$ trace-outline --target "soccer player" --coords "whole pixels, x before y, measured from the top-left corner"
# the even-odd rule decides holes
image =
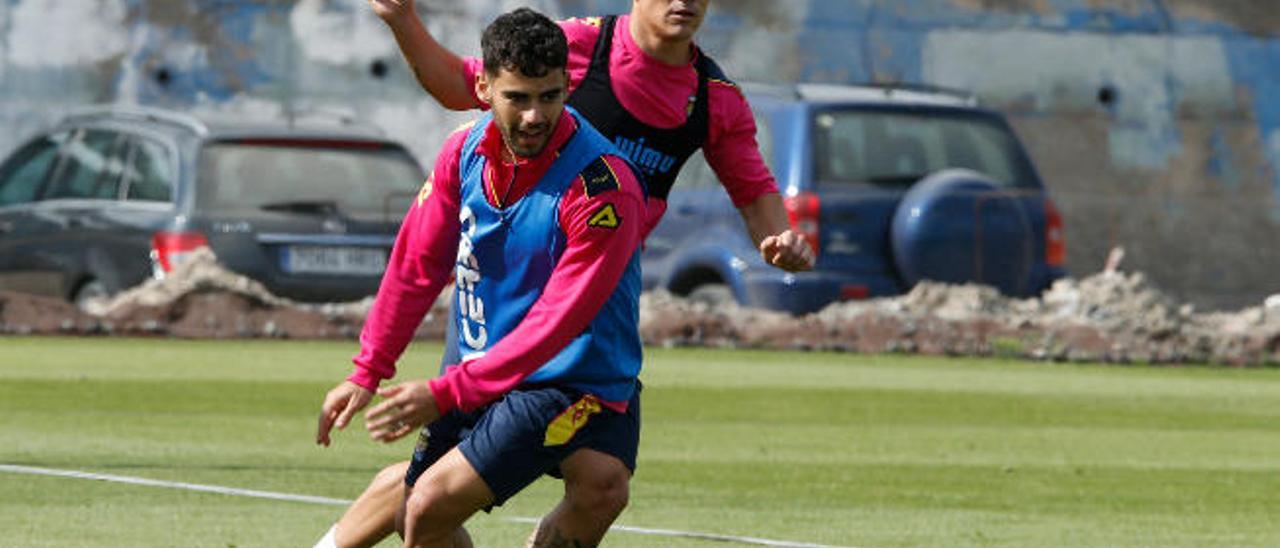
[[[576,510],[594,502],[573,499],[580,478],[621,477],[624,493],[638,447],[640,343],[638,334],[639,246],[644,232],[645,200],[641,183],[615,146],[565,105],[567,42],[559,26],[541,15],[523,7],[496,19],[482,35],[483,69],[476,79],[476,93],[492,112],[448,139],[426,184],[404,220],[378,294],[363,331],[354,373],[325,395],[316,441],[328,445],[330,431],[368,403],[380,381],[394,376],[395,364],[432,302],[454,272],[456,344],[463,361],[431,381],[412,381],[376,390],[386,399],[368,411],[365,424],[374,440],[394,441],[425,425],[403,483],[408,486],[398,521],[407,546],[470,546],[462,523],[477,511],[499,505],[545,473],[564,476],[566,497],[538,528],[531,544],[596,546],[622,508],[617,506]]]
[[[559,23],[568,38],[569,102],[593,125],[637,159],[648,190],[645,234],[660,220],[666,208],[665,199],[682,165],[699,147],[739,210],[765,261],[787,271],[809,270],[816,258],[805,240],[791,230],[777,185],[757,149],[754,118],[740,90],[725,77],[717,65],[694,44],[694,36],[706,15],[708,0],[633,0],[631,13],[615,17],[572,19]],[[481,60],[459,57],[441,46],[427,31],[410,0],[368,0],[374,11],[388,24],[421,85],[446,108],[460,110],[487,107],[472,83],[481,71]],[[339,546],[371,546],[392,531],[391,502],[401,499],[399,480],[408,465],[401,463],[384,469],[331,530]],[[583,487],[573,497],[588,506],[612,508],[626,505],[625,477],[614,467],[596,466],[614,476],[588,477],[567,487]],[[458,361],[447,342],[444,363]],[[337,418],[339,427],[344,426],[350,413]],[[451,323],[449,340],[457,338]],[[589,461],[591,453],[579,457]]]
[[[791,272],[811,269],[815,256],[803,238],[791,230],[777,184],[761,157],[755,138],[756,128],[750,107],[738,87],[728,80],[716,63],[696,46],[693,39],[705,16],[710,0],[634,0],[628,15],[572,19],[559,23],[569,39],[569,105],[579,110],[598,130],[632,156],[648,188],[648,228],[656,224],[666,210],[665,199],[686,159],[700,148],[743,217],[748,231],[768,263]],[[472,84],[481,66],[476,58],[462,58],[442,47],[427,31],[410,0],[368,0],[374,11],[388,24],[420,84],[444,107],[455,110],[485,108]]]

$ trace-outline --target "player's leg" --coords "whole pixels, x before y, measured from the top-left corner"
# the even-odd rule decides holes
[[[405,471],[399,478],[395,478],[400,487],[396,492],[400,495],[391,505],[395,529],[403,538],[405,530],[405,507],[413,489],[425,472],[456,448],[461,441],[470,431],[478,417],[478,415],[452,412],[430,424],[421,431],[412,458]],[[456,548],[472,548],[471,540],[464,529],[458,526],[452,535],[452,545]],[[392,480],[389,473],[387,479]]]
[[[367,548],[375,545],[396,530],[396,514],[406,495],[404,480],[409,461],[405,461],[388,466],[380,471],[368,486],[342,516],[326,538],[332,541],[327,544],[322,542],[314,548]]]
[[[617,457],[590,449],[579,449],[561,463],[560,468],[563,475],[565,492],[562,500],[548,515],[543,518],[527,542],[527,546],[535,547],[573,545],[578,546],[595,546],[600,543],[611,525],[628,503],[631,472]]]
[[[607,409],[588,416],[571,443],[573,450],[559,463],[558,470],[565,483],[565,497],[539,524],[527,542],[527,546],[552,546],[575,541],[584,546],[597,546],[629,501],[629,482],[634,472],[640,432],[640,390],[630,400],[626,413],[617,413]]]
[[[455,447],[433,464],[417,479],[404,502],[404,530],[405,546],[420,547],[455,547],[460,535],[466,535],[461,530],[463,523],[477,511],[488,507],[494,502],[494,495],[475,469]]]
[[[370,484],[325,536],[313,548],[363,548],[372,547],[392,533],[402,529],[402,522],[397,521],[397,515],[407,494],[404,483],[409,460],[386,467],[378,473]],[[457,330],[456,321],[447,321],[440,371],[444,371],[445,367],[456,364],[460,361],[457,342]],[[470,547],[471,543],[464,530],[460,529],[455,545],[461,547]],[[453,304],[450,300],[445,318],[453,319]]]
[[[564,443],[545,444],[548,425],[574,405],[574,398],[569,394],[554,387],[513,391],[479,412],[467,415],[474,423],[468,428],[460,430],[461,438],[444,456],[433,458],[433,453],[439,449],[433,424],[432,435],[422,438],[406,476],[406,484],[412,486],[403,508],[402,528],[407,546],[455,546],[454,542],[460,538],[463,522],[478,510],[500,505],[533,482],[570,454],[570,447]]]
[[[405,473],[409,465],[409,460],[386,467],[378,473],[370,484],[323,539],[313,548],[365,548],[373,546],[399,529],[396,519],[407,493],[404,486]],[[460,361],[457,342],[457,329],[455,321],[446,321],[446,328],[441,370]],[[460,530],[459,539],[466,542],[457,546],[471,546],[464,530]],[[446,318],[453,318],[452,310],[453,305],[451,300]]]

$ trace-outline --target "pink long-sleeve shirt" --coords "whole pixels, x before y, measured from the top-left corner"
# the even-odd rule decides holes
[[[563,195],[558,217],[567,244],[542,293],[520,324],[479,358],[447,368],[444,374],[429,382],[439,412],[455,409],[472,410],[492,401],[513,388],[561,350],[590,323],[612,293],[643,236],[645,215],[644,194],[632,171],[620,157],[604,157],[617,176],[620,188],[588,196],[580,175]],[[396,363],[434,300],[448,282],[455,263],[458,245],[460,201],[459,159],[467,132],[468,127],[451,134],[438,157],[433,172],[403,222],[373,306],[360,337],[361,351],[353,360],[356,368],[348,380],[370,390],[396,373]],[[495,124],[489,124],[476,151],[487,159],[483,177],[486,199],[497,208],[512,205],[532,189],[551,166],[558,151],[578,129],[575,120],[567,114],[561,116],[543,153],[531,158],[504,159],[502,137]],[[616,227],[590,226],[591,216],[607,203],[612,205],[619,221]],[[625,410],[627,402],[604,402],[615,409]]]
[[[622,15],[617,19],[610,55],[610,72],[613,92],[623,107],[642,123],[659,128],[672,128],[685,123],[688,98],[697,90],[698,80],[694,59],[684,65],[669,65],[650,56],[637,45],[629,30],[629,15]],[[710,79],[708,92],[710,127],[702,148],[704,156],[737,207],[748,205],[764,194],[778,193],[776,181],[763,160],[755,137],[757,128],[748,103],[738,87],[731,82]],[[569,54],[567,66],[571,93],[587,74],[594,48],[601,31],[600,17],[568,19],[559,23],[568,38]],[[464,59],[465,78],[477,104],[483,105],[471,84],[483,69],[482,59],[469,57]],[[666,201],[650,197],[648,203],[646,229],[652,229],[665,213]]]

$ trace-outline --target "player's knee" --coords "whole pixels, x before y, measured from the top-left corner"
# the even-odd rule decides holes
[[[587,513],[611,520],[622,512],[629,502],[629,476],[625,471],[609,474],[594,478],[590,481],[579,482],[574,485],[567,494],[569,501],[577,512]]]
[[[437,508],[438,500],[425,490],[413,489],[406,498],[404,504],[404,517],[407,526],[409,521],[415,521],[429,516],[433,509]]]
[[[403,529],[412,530],[416,538],[443,538],[451,534],[456,525],[450,521],[448,516],[452,513],[448,507],[448,501],[444,493],[438,490],[429,488],[415,488],[405,500],[403,516],[404,523]]]

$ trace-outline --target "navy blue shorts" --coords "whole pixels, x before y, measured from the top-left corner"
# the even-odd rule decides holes
[[[617,457],[631,472],[635,471],[640,429],[639,387],[630,401],[626,413],[619,413],[600,404],[594,397],[566,387],[552,386],[518,387],[492,404],[470,413],[453,411],[430,424],[421,431],[405,481],[410,488],[422,473],[451,449],[457,447],[495,495],[494,506],[500,505],[544,474],[560,477],[558,464],[578,449],[588,448]]]

